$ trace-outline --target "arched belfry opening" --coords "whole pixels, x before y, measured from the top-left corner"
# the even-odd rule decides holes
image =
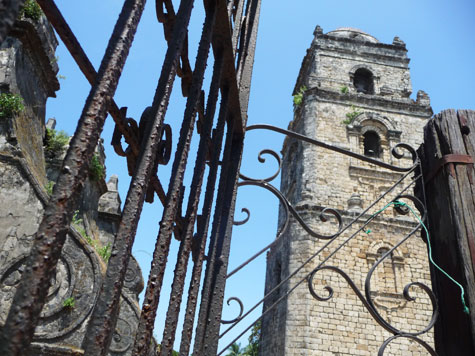
[[[353,83],[355,88],[358,93],[370,94],[374,94],[374,80],[372,72],[365,68],[359,68],[354,74],[353,79]]]
[[[378,158],[380,156],[381,150],[380,138],[378,134],[376,132],[372,131],[368,131],[362,136],[364,137],[363,141],[364,147],[364,155],[370,157]]]

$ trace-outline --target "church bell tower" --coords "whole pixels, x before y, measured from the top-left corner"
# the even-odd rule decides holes
[[[380,212],[400,191],[400,186],[392,188],[399,179],[407,194],[412,194],[411,180],[414,175],[388,169],[287,136],[283,146],[281,191],[303,220],[305,227],[294,217],[290,217],[289,225],[267,255],[266,294],[272,292],[263,305],[265,313],[262,323],[261,355],[349,356],[358,355],[377,355],[380,345],[392,335],[377,323],[342,276],[330,269],[321,270],[309,279],[309,274],[320,265],[335,267],[345,272],[363,294],[366,275],[376,262],[414,229],[417,223],[411,214],[398,214],[392,207]],[[393,166],[410,167],[413,162],[408,151],[400,158],[390,152],[396,145],[403,142],[417,149],[422,141],[423,126],[432,115],[429,96],[420,90],[413,100],[408,57],[405,43],[397,37],[389,45],[362,31],[351,28],[342,28],[326,33],[317,25],[312,43],[304,58],[294,91],[298,98],[289,130],[323,142]],[[426,244],[417,233],[385,258],[372,274],[370,297],[382,318],[404,330],[415,332],[424,328],[433,312],[427,296],[414,289],[415,302],[409,302],[403,295],[404,287],[415,280],[430,285],[430,278]],[[426,352],[417,344],[405,339],[391,345],[390,355],[422,355]],[[334,209],[341,218],[343,227],[353,224],[334,239],[321,239],[315,235],[330,237],[335,231],[336,220],[324,208]],[[285,225],[286,215],[282,206],[279,215],[279,229]],[[421,337],[430,344],[432,335],[428,333]],[[319,300],[311,294],[309,283],[314,293],[326,300]],[[321,212],[329,219],[326,223],[321,221]],[[369,223],[359,230],[368,219]]]

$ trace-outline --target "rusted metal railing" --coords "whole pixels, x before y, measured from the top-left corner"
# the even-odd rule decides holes
[[[180,355],[189,355],[209,225],[213,221],[201,309],[195,339],[194,355],[216,354],[217,348],[237,181],[242,152],[260,6],[260,0],[204,0],[205,18],[195,68],[191,69],[188,58],[188,26],[195,0],[181,0],[176,14],[171,0],[155,0],[157,19],[162,23],[168,46],[152,104],[144,112],[140,124],[126,117],[126,108],[120,108],[112,99],[145,5],[145,0],[126,0],[97,73],[53,0],[37,0],[44,12],[92,87],[45,214],[1,335],[0,355],[23,355],[27,352],[68,231],[96,144],[102,131],[108,111],[117,125],[111,142],[119,155],[127,157],[128,170],[132,178],[105,277],[83,343],[85,355],[107,355],[118,317],[120,297],[144,201],[152,201],[154,191],[164,206],[151,269],[133,351],[133,355],[148,355],[172,234],[180,240],[180,245],[160,355],[171,355],[176,333],[190,254],[193,264],[180,349]],[[176,75],[181,77],[182,93],[187,99],[169,185],[166,193],[157,176],[158,164],[167,164],[171,149],[171,130],[164,122]],[[179,216],[183,199],[183,179],[188,159],[197,114],[200,139],[185,216]],[[0,30],[0,40],[4,39],[22,1],[2,1],[0,8],[5,13]],[[202,87],[211,47],[215,58],[207,102]],[[211,211],[219,172],[221,148],[225,137],[224,161],[219,179],[218,204],[211,220]],[[200,213],[198,209],[207,164],[209,171],[204,189],[204,203]],[[125,151],[119,142],[123,136],[129,146]],[[217,109],[219,93],[222,101]]]

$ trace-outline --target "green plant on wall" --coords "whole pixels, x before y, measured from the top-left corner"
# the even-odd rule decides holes
[[[343,94],[347,94],[349,92],[349,88],[347,86],[343,86],[340,88],[340,92]]]
[[[109,242],[107,245],[101,247],[100,243],[96,240],[89,236],[84,228],[83,219],[79,217],[79,210],[76,210],[73,215],[72,224],[76,231],[86,240],[89,245],[93,247],[102,259],[107,263],[111,255],[112,250],[111,245]]]
[[[24,106],[22,97],[16,94],[6,93],[2,93],[0,96],[0,118],[9,118],[14,116],[18,114],[24,110]]]
[[[72,224],[76,231],[84,238],[85,238],[88,243],[92,245],[92,240],[88,235],[85,230],[83,224],[83,219],[79,217],[79,210],[76,210],[74,213],[72,221]]]
[[[111,245],[109,242],[107,245],[96,249],[98,253],[105,262],[107,263],[111,255],[112,250],[111,249]]]
[[[105,178],[105,168],[100,161],[98,154],[94,154],[91,161],[89,169],[89,174],[92,180],[97,181],[101,180]]]
[[[69,297],[63,301],[63,305],[65,308],[72,309],[75,307],[75,299],[73,297]]]
[[[346,119],[342,121],[343,124],[348,125],[352,123],[355,119],[356,117],[362,113],[363,112],[357,109],[353,104],[351,107],[351,111],[345,114],[347,119]]]
[[[19,16],[21,18],[29,18],[34,21],[36,22],[40,19],[43,14],[41,8],[36,1],[32,0],[26,0],[23,7],[20,9]]]
[[[53,129],[48,129],[47,127],[46,131],[45,144],[45,154],[49,157],[54,157],[58,156],[64,152],[66,146],[69,142],[69,135],[64,131],[57,131]]]
[[[48,181],[46,185],[45,186],[46,191],[49,196],[51,196],[53,192],[53,188],[55,184],[55,182],[53,181]]]
[[[76,226],[79,226],[83,224],[83,219],[79,217],[79,210],[76,210],[74,213],[72,221],[72,224]]]
[[[303,97],[305,92],[307,89],[307,87],[305,86],[301,86],[297,93],[293,97],[293,101],[294,105],[298,107],[299,106],[301,105],[303,101]]]

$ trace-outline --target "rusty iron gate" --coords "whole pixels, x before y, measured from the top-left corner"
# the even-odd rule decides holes
[[[204,0],[205,17],[194,70],[188,64],[187,33],[194,0],[182,0],[176,12],[171,0],[156,0],[157,19],[163,24],[168,46],[152,105],[145,112],[139,125],[125,116],[125,110],[119,109],[113,100],[115,91],[145,5],[145,0],[125,0],[97,74],[53,0],[38,0],[40,6],[92,86],[62,167],[61,173],[35,238],[35,243],[3,329],[0,353],[4,355],[23,355],[31,341],[59,257],[96,144],[102,131],[107,112],[113,117],[116,127],[112,143],[117,153],[126,156],[132,177],[108,268],[83,346],[87,355],[106,355],[118,317],[119,299],[143,203],[157,194],[164,206],[164,210],[147,286],[133,354],[148,355],[172,232],[182,241],[171,293],[178,297],[168,307],[162,355],[171,354],[184,288],[186,269],[192,248],[195,252],[191,286],[189,290],[180,353],[188,354],[190,346],[207,238],[194,238],[194,229],[198,214],[198,204],[203,184],[205,165],[209,164],[209,172],[205,188],[203,209],[199,215],[197,236],[207,236],[216,185],[218,206],[213,220],[207,269],[199,318],[216,322],[203,323],[195,336],[194,354],[216,354],[224,282],[227,266],[225,257],[228,253],[236,186],[242,150],[261,0]],[[187,100],[168,189],[166,193],[157,177],[157,165],[168,162],[171,146],[171,132],[164,120],[176,75],[182,78],[182,91]],[[185,216],[176,216],[182,201],[182,184],[197,113],[199,118],[200,141]],[[23,1],[2,1],[1,8],[4,12],[0,37],[2,41],[17,15]],[[202,89],[205,70],[211,46],[215,58],[211,82],[206,103]],[[119,144],[123,136],[130,149],[124,151]],[[227,173],[218,179],[218,166]],[[217,104],[219,92],[222,99],[218,111]],[[223,139],[224,147],[222,164],[220,160]],[[216,115],[217,123],[213,130]]]
[[[62,167],[61,173],[47,207],[0,339],[0,355],[24,355],[30,343],[77,204],[77,200],[86,178],[88,166],[109,112],[116,124],[112,144],[117,154],[126,157],[131,181],[107,270],[83,345],[85,355],[107,355],[118,316],[120,296],[143,204],[157,195],[164,207],[132,354],[148,356],[172,234],[181,241],[166,318],[160,356],[171,355],[175,340],[180,309],[186,296],[186,309],[179,355],[214,355],[223,353],[226,349],[218,350],[218,340],[272,294],[273,289],[254,307],[231,322],[231,326],[220,335],[221,319],[226,279],[269,248],[271,244],[233,271],[227,273],[237,187],[247,185],[257,185],[270,191],[278,197],[288,216],[293,215],[309,233],[332,242],[347,228],[341,224],[341,218],[336,210],[326,208],[324,213],[333,215],[339,222],[338,231],[330,236],[319,236],[308,227],[284,196],[268,183],[278,174],[266,179],[252,179],[239,174],[245,131],[264,129],[278,132],[289,137],[345,154],[393,171],[404,172],[404,177],[417,173],[408,185],[403,186],[395,199],[410,199],[424,216],[423,193],[421,201],[406,192],[422,178],[416,152],[406,145],[399,145],[392,155],[400,159],[398,148],[407,149],[413,156],[413,166],[402,168],[331,146],[296,133],[265,125],[246,127],[248,104],[261,0],[204,0],[205,16],[194,70],[189,67],[187,33],[194,0],[182,0],[176,12],[171,0],[156,0],[157,20],[162,23],[168,46],[152,105],[144,111],[139,124],[126,116],[126,110],[115,103],[113,97],[145,5],[145,0],[126,0],[97,73],[53,0],[36,0],[92,86]],[[337,268],[321,264],[298,284],[308,282],[311,295],[320,300],[326,300],[312,289],[311,280],[320,269],[331,269],[343,276],[378,323],[394,335],[383,344],[380,353],[394,339],[402,337],[413,339],[435,356],[433,349],[417,337],[433,327],[437,314],[436,300],[429,288],[419,283],[413,283],[405,288],[405,297],[410,301],[409,286],[419,286],[429,295],[433,305],[433,316],[428,326],[418,333],[407,333],[392,326],[379,315],[371,300],[369,282],[374,266],[368,275],[365,297],[345,273]],[[171,130],[164,120],[176,76],[181,77],[181,90],[187,100],[168,187],[165,191],[157,175],[158,166],[169,161],[171,153]],[[183,198],[183,181],[197,115],[198,121],[199,144],[184,217],[180,215]],[[0,40],[4,39],[23,0],[1,1],[1,9],[4,13],[0,30]],[[211,47],[215,58],[207,101],[202,89],[205,70]],[[190,254],[193,262],[188,295],[183,291]],[[400,187],[401,178],[382,197]],[[420,223],[401,243],[421,229]],[[200,213],[198,209],[202,190],[204,199]],[[123,137],[129,147],[124,150],[120,143]],[[206,260],[206,269],[202,286],[201,275]],[[402,206],[396,206],[400,213],[409,213]],[[294,290],[295,286],[279,299],[276,304]],[[362,212],[350,225],[364,218]],[[202,291],[199,312],[196,305]],[[276,152],[264,150],[279,159]],[[274,306],[269,306],[263,314],[270,312]],[[206,165],[209,171],[204,182]],[[218,107],[219,93],[222,101]]]

